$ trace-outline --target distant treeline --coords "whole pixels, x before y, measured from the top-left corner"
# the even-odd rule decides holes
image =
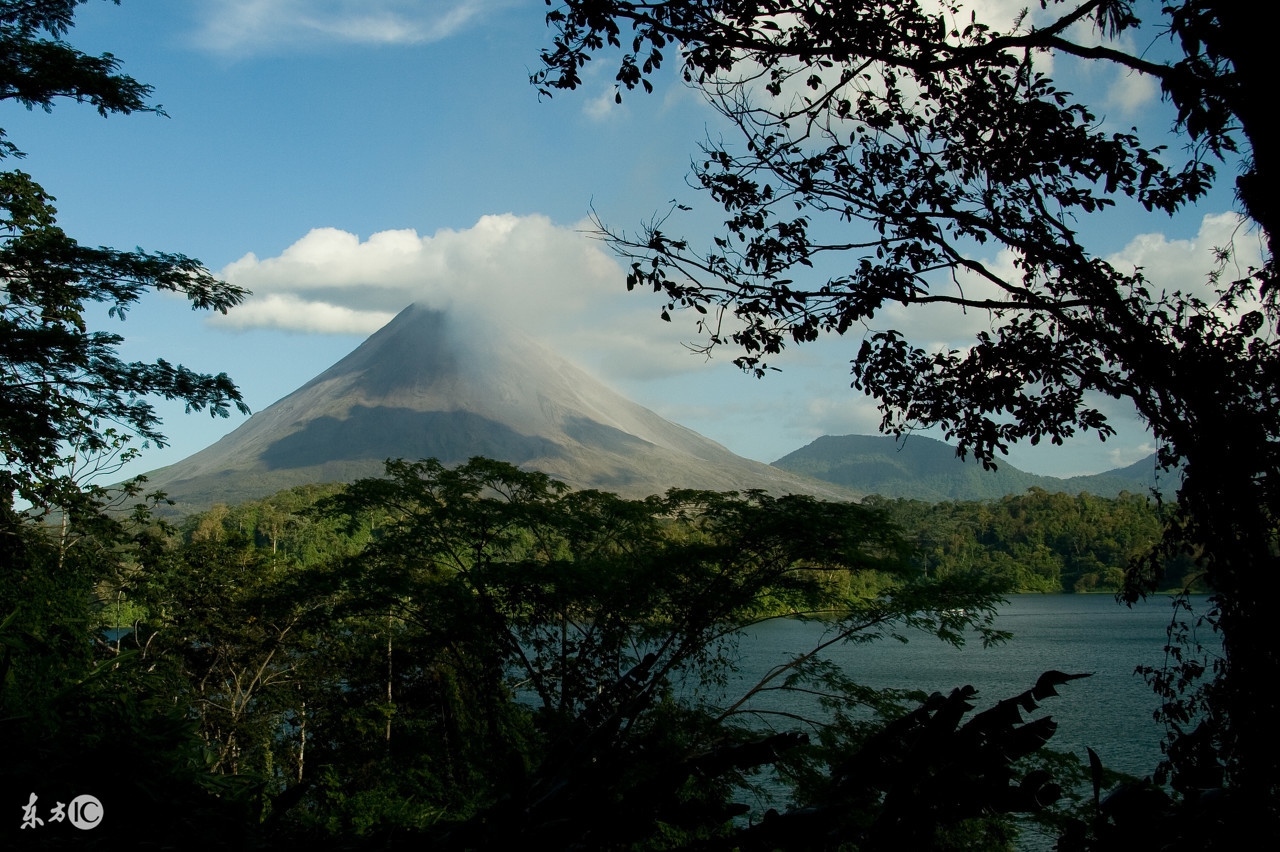
[[[1006,496],[998,500],[937,502],[869,497],[863,503],[885,510],[916,546],[915,559],[930,576],[946,576],[957,572],[974,573],[1001,579],[1019,592],[1090,592],[1118,590],[1129,562],[1147,552],[1161,538],[1161,510],[1149,497],[1126,493],[1112,499],[1081,493],[1074,496],[1032,488],[1023,494]],[[1191,555],[1183,555],[1166,566],[1163,588],[1177,591],[1197,583],[1198,572]]]
[[[998,500],[933,502],[870,496],[862,504],[884,511],[915,547],[912,559],[927,575],[940,577],[963,573],[984,575],[1017,592],[1111,592],[1119,589],[1126,566],[1153,546],[1161,537],[1161,510],[1147,496],[1125,493],[1115,498],[1049,492],[1034,487],[1023,494],[1006,496]],[[186,518],[179,528],[185,541],[236,539],[306,567],[348,554],[353,545],[350,536],[319,520],[310,508],[320,499],[340,492],[341,484],[298,486],[263,499],[230,507],[222,505]],[[1171,591],[1196,586],[1198,573],[1190,554],[1167,565],[1164,588]]]

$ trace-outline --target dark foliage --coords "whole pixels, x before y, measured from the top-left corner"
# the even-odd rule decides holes
[[[886,432],[935,425],[987,465],[1014,440],[1061,442],[1084,429],[1106,437],[1112,429],[1087,394],[1130,400],[1156,437],[1162,466],[1182,469],[1183,483],[1162,544],[1130,569],[1124,595],[1129,601],[1155,588],[1169,559],[1191,553],[1217,595],[1211,623],[1223,634],[1225,653],[1199,687],[1192,668],[1181,671],[1183,708],[1209,708],[1204,735],[1232,783],[1273,835],[1280,824],[1280,749],[1272,730],[1280,699],[1258,695],[1280,668],[1269,612],[1280,592],[1277,528],[1280,403],[1274,249],[1279,145],[1267,114],[1269,33],[1242,4],[1217,0],[1041,2],[1047,17],[994,30],[947,3],[937,10],[918,3],[682,0],[654,3],[568,1],[547,14],[555,39],[533,81],[546,93],[578,86],[582,65],[610,45],[620,50],[618,89],[644,86],[673,50],[684,74],[738,131],[739,144],[710,141],[694,165],[694,180],[725,211],[724,231],[705,252],[669,232],[665,217],[633,236],[605,229],[605,235],[632,263],[627,285],[666,293],[669,305],[697,310],[708,348],[732,342],[742,349],[738,364],[761,375],[784,345],[863,330],[852,364],[853,385],[879,400]],[[1231,246],[1221,248],[1209,298],[1171,291],[1139,270],[1118,268],[1087,248],[1077,222],[1119,204],[1162,214],[1185,209],[1206,193],[1223,160],[1240,166],[1236,195],[1267,246],[1263,267],[1226,279]],[[1090,59],[1156,78],[1177,111],[1175,129],[1188,144],[1184,159],[1131,133],[1106,133],[1093,110],[1036,69],[1041,50]],[[965,347],[936,353],[872,322],[893,303],[946,305],[991,316],[991,326]],[[1112,36],[1167,37],[1172,57],[1166,62],[1125,51]],[[1012,272],[973,259],[982,246],[1005,248],[1015,257]],[[1181,762],[1172,746],[1174,770],[1197,773]]]
[[[144,667],[138,651],[123,651],[101,631],[107,616],[95,607],[97,580],[119,575],[124,554],[147,548],[148,529],[130,533],[123,524],[99,520],[75,548],[64,547],[66,539],[8,513],[0,537],[0,604],[7,614],[0,623],[0,734],[7,746],[0,770],[0,796],[13,807],[13,817],[0,826],[0,842],[8,848],[72,849],[161,848],[188,845],[189,837],[200,835],[203,848],[240,848],[254,833],[252,780],[210,775],[204,744],[184,707],[174,701],[174,684]],[[82,793],[97,796],[104,810],[104,822],[89,834],[51,817],[57,803],[67,806]],[[38,826],[24,829],[20,816],[33,795]]]
[[[909,564],[901,539],[878,509],[799,498],[678,491],[641,501],[567,490],[546,476],[483,458],[451,470],[433,461],[389,463],[387,479],[362,481],[309,509],[292,494],[191,519],[184,543],[143,554],[127,593],[147,608],[124,647],[136,647],[146,665],[171,674],[180,700],[198,722],[214,772],[258,778],[269,835],[318,847],[547,848],[722,848],[764,842],[776,817],[796,848],[832,848],[840,842],[880,845],[963,830],[1012,836],[999,815],[1049,806],[1047,779],[1016,761],[1045,743],[1053,723],[1027,722],[1007,703],[964,723],[972,689],[910,711],[914,696],[860,687],[822,656],[832,644],[869,642],[919,628],[952,643],[970,636],[1001,640],[989,627],[995,591],[973,576],[929,580]],[[821,645],[796,654],[738,693],[729,690],[740,632],[760,620],[799,613],[822,617],[829,628]],[[759,780],[772,774],[824,817],[771,816],[756,830],[732,819],[751,810],[743,798]],[[254,517],[285,528],[307,516],[320,541],[331,541],[330,558],[305,564],[253,528]],[[793,692],[808,702],[779,713],[757,699]],[[1047,694],[1048,678],[1016,703],[1029,712]],[[904,822],[895,814],[924,808],[930,818]],[[268,519],[267,505],[286,506],[285,518]]]
[[[119,358],[120,335],[91,329],[89,315],[99,305],[118,320],[149,290],[183,293],[195,308],[226,311],[246,293],[215,279],[197,262],[182,255],[84,247],[57,227],[52,197],[29,174],[10,168],[0,173],[0,502],[0,730],[6,744],[0,794],[16,816],[34,796],[41,830],[22,830],[17,816],[3,825],[4,843],[50,848],[113,849],[129,844],[142,848],[176,847],[197,833],[209,844],[240,847],[252,828],[243,781],[210,775],[197,731],[164,682],[101,634],[99,584],[121,584],[132,555],[148,548],[144,506],[136,519],[113,511],[140,497],[140,482],[113,491],[92,483],[93,478],[112,474],[137,451],[128,441],[164,443],[150,398],[160,397],[225,416],[233,405],[245,411],[238,391],[225,375],[204,375],[163,360],[133,364]],[[161,111],[147,102],[151,89],[121,73],[113,55],[89,56],[64,41],[81,0],[0,0],[0,101],[48,111],[62,99],[89,104],[101,114]],[[78,794],[98,794],[110,817],[89,837],[63,820],[48,823],[57,801],[67,805]],[[21,158],[22,151],[0,131],[0,158]]]

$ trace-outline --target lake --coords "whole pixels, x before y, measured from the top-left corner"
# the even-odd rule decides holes
[[[1092,673],[1092,677],[1059,686],[1059,697],[1048,698],[1035,715],[1050,714],[1060,725],[1050,745],[1087,759],[1085,746],[1093,747],[1108,768],[1136,775],[1150,775],[1159,761],[1163,728],[1152,719],[1160,701],[1134,669],[1140,665],[1162,665],[1166,632],[1173,611],[1170,597],[1154,597],[1130,609],[1118,604],[1111,595],[1014,595],[1001,610],[996,626],[1015,634],[1009,643],[984,649],[978,641],[959,649],[923,635],[905,644],[893,641],[832,647],[825,653],[848,674],[865,685],[947,692],[968,683],[978,689],[977,710],[1031,688],[1042,672],[1053,669],[1069,673]],[[742,682],[754,682],[772,666],[814,646],[826,628],[821,623],[779,619],[755,626],[741,645]],[[1205,596],[1191,599],[1198,613],[1207,606]]]
[[[975,712],[1030,688],[1046,669],[1093,675],[1058,687],[1059,696],[1046,699],[1032,716],[1051,715],[1060,725],[1049,746],[1075,754],[1087,764],[1086,746],[1094,748],[1107,768],[1137,776],[1151,775],[1161,758],[1160,742],[1165,731],[1152,717],[1160,702],[1135,669],[1141,665],[1161,665],[1173,608],[1170,597],[1154,597],[1130,608],[1119,605],[1111,595],[1062,595],[1015,595],[1001,608],[996,627],[1015,634],[1007,644],[984,649],[978,641],[958,649],[922,634],[905,644],[893,641],[831,647],[825,653],[849,675],[865,685],[944,692],[968,684],[978,689]],[[777,619],[753,627],[740,646],[741,683],[751,686],[773,666],[817,645],[826,629],[820,622]],[[1027,826],[1018,848],[1025,850],[1051,850],[1055,839]],[[778,709],[803,710],[804,697],[774,693],[763,697]],[[1194,596],[1191,603],[1198,614],[1208,608],[1205,596]],[[1206,628],[1201,635],[1212,648],[1220,645]],[[798,724],[779,719],[779,729],[796,729]],[[783,806],[783,799],[766,804]]]

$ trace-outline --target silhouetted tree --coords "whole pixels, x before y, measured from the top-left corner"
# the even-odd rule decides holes
[[[740,832],[729,820],[748,809],[734,801],[742,784],[784,762],[797,774],[827,774],[885,719],[903,714],[905,695],[861,687],[822,655],[830,645],[898,636],[913,627],[957,643],[969,634],[999,640],[991,625],[995,588],[972,576],[930,580],[911,566],[899,536],[880,510],[797,497],[673,490],[665,496],[632,501],[599,491],[571,492],[545,475],[480,457],[451,470],[435,461],[388,463],[388,478],[361,481],[321,505],[353,520],[378,516],[376,537],[332,575],[345,600],[337,610],[359,613],[365,627],[335,632],[372,635],[365,663],[344,668],[342,697],[364,728],[323,726],[334,714],[318,707],[309,763],[327,764],[329,775],[299,801],[296,824],[348,808],[342,797],[376,808],[385,824],[417,829],[402,842],[444,848],[713,848],[772,835]],[[832,839],[883,846],[1010,810],[1035,810],[1052,799],[1017,798],[1023,772],[1009,765],[1022,753],[1005,735],[1038,748],[1053,726],[1041,720],[1023,731],[1020,714],[998,713],[1004,734],[961,725],[972,690],[930,703],[885,733],[880,755],[843,786],[827,787],[821,820],[786,819],[794,848],[827,848]],[[798,652],[738,692],[728,684],[742,630],[765,619],[794,614],[822,618],[827,629],[820,646]],[[900,825],[899,812],[912,812],[925,800],[937,801],[934,817]],[[779,711],[759,699],[781,694],[805,698]],[[919,786],[919,772],[950,773],[937,787]],[[845,574],[879,578],[863,585],[839,581]],[[413,789],[414,805],[393,806]],[[827,741],[807,747],[811,732]]]
[[[990,315],[991,326],[965,347],[935,353],[893,330],[865,331],[852,363],[853,385],[879,400],[886,432],[935,425],[988,465],[1013,440],[1060,442],[1080,430],[1113,431],[1087,393],[1129,400],[1157,438],[1160,464],[1183,471],[1177,509],[1158,551],[1130,569],[1124,594],[1130,601],[1154,588],[1166,556],[1194,551],[1216,596],[1209,620],[1223,633],[1224,655],[1213,664],[1212,683],[1196,689],[1199,659],[1175,667],[1162,682],[1175,741],[1203,722],[1196,739],[1212,749],[1171,749],[1175,770],[1208,779],[1202,757],[1221,760],[1231,785],[1274,830],[1280,793],[1280,748],[1274,735],[1280,692],[1267,688],[1280,669],[1270,610],[1280,598],[1276,507],[1280,507],[1280,408],[1275,251],[1280,146],[1269,110],[1271,34],[1245,6],[1225,0],[1068,0],[1039,3],[1043,15],[1021,15],[1004,30],[973,19],[960,3],[676,0],[648,2],[567,0],[546,16],[556,36],[533,80],[545,92],[578,87],[581,67],[608,44],[620,48],[619,89],[643,86],[673,51],[684,75],[737,130],[740,144],[709,142],[693,167],[694,179],[726,211],[725,232],[704,252],[670,232],[665,218],[632,235],[603,229],[615,248],[633,260],[626,286],[651,288],[670,297],[663,318],[678,306],[698,310],[707,348],[733,342],[744,350],[736,363],[760,375],[784,345],[864,328],[886,306],[939,304]],[[1222,161],[1240,168],[1236,196],[1266,245],[1263,267],[1227,276],[1231,247],[1221,248],[1208,297],[1169,291],[1138,269],[1116,267],[1088,248],[1076,223],[1121,202],[1164,214],[1185,210],[1214,185]],[[1174,129],[1188,145],[1184,161],[1133,133],[1107,133],[1092,110],[1037,69],[1044,52],[1091,59],[1156,79],[1177,111]],[[1167,62],[1125,50],[1121,36],[1168,39],[1174,55]],[[1010,251],[1010,270],[974,259],[974,248],[986,244]]]
[[[195,308],[225,312],[247,294],[215,278],[195,260],[176,254],[84,247],[58,227],[52,197],[30,175],[12,168],[0,172],[0,731],[8,745],[0,785],[6,802],[40,792],[42,818],[55,801],[97,789],[111,804],[110,826],[94,840],[105,848],[127,842],[168,846],[189,834],[190,822],[205,822],[203,840],[240,846],[248,824],[232,788],[205,772],[202,745],[157,678],[132,667],[131,656],[104,640],[95,611],[95,584],[121,575],[138,542],[128,519],[107,516],[107,507],[141,493],[137,481],[112,494],[91,480],[118,471],[117,463],[130,457],[129,438],[162,445],[164,438],[150,398],[181,400],[190,408],[225,416],[232,406],[248,411],[227,375],[205,375],[158,358],[154,363],[130,363],[119,357],[120,335],[90,329],[89,309],[99,304],[118,320],[149,290],[184,293]],[[0,0],[0,101],[48,111],[63,99],[89,104],[102,115],[160,111],[147,102],[152,89],[121,73],[113,55],[88,56],[64,41],[81,0]],[[46,830],[33,843],[56,848],[77,839]],[[0,131],[0,159],[22,157],[22,151]],[[4,827],[6,840],[33,841],[14,821]]]
[[[204,375],[160,359],[151,364],[125,362],[118,356],[119,334],[90,330],[84,314],[88,304],[100,303],[119,320],[147,290],[185,293],[194,308],[224,312],[245,297],[245,291],[215,279],[198,262],[182,255],[84,247],[57,227],[52,197],[27,174],[14,168],[0,173],[0,382],[0,490],[39,505],[71,501],[79,491],[59,467],[69,445],[86,454],[111,450],[107,428],[113,426],[156,444],[165,442],[149,397],[183,400],[189,408],[226,416],[232,406],[247,411],[233,382],[224,374]],[[160,111],[146,101],[152,89],[119,72],[119,61],[108,53],[94,58],[62,40],[72,25],[75,8],[85,0],[1,0],[0,13],[0,100],[48,110],[62,98],[90,104],[102,114]],[[20,150],[0,132],[0,158],[22,156]]]

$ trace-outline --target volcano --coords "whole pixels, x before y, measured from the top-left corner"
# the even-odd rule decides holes
[[[349,355],[303,386],[255,415],[218,442],[180,462],[148,474],[149,486],[164,490],[182,513],[259,498],[299,484],[342,481],[381,475],[385,458],[436,458],[447,465],[484,455],[544,472],[576,488],[598,488],[634,498],[664,492],[670,487],[808,494],[826,499],[854,499],[854,492],[737,456],[726,448],[623,397],[539,343],[513,329],[469,328],[439,311],[411,305]]]

